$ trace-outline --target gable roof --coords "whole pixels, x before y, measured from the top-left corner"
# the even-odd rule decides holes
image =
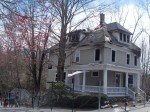
[[[107,28],[108,31],[119,30],[129,33],[131,36],[132,33],[128,30],[122,26],[118,23],[117,22],[113,22],[113,23],[106,24]]]

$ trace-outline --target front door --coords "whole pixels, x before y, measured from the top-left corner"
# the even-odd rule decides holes
[[[115,80],[116,84],[116,87],[120,87],[121,85],[121,74],[116,74]]]

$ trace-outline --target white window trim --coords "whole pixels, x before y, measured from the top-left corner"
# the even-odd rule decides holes
[[[79,63],[80,61],[80,51],[75,51],[75,60],[74,58],[75,62]],[[79,54],[79,61],[76,61],[76,59],[78,52]]]
[[[117,50],[113,49],[111,49],[111,62],[114,63],[116,63]],[[112,51],[115,51],[115,61],[113,62],[112,59]]]
[[[99,71],[91,71],[91,77],[99,77],[100,74]],[[98,72],[98,76],[93,76],[93,72]]]
[[[101,60],[101,49],[99,48],[95,48],[94,51],[94,62],[100,62]],[[96,49],[99,49],[100,51],[100,58],[99,56],[100,59],[99,60],[95,60],[96,53]]]

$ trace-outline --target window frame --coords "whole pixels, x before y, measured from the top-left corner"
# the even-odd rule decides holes
[[[127,42],[127,39],[126,36],[127,38],[126,34],[123,34],[123,42]]]
[[[116,50],[114,50],[112,49],[111,52],[111,61],[114,62],[116,62]],[[115,54],[114,61],[113,60],[113,50],[115,52]]]
[[[130,59],[131,57],[129,53],[127,53],[126,56],[126,61],[127,65],[130,65]],[[129,55],[129,60],[128,58]]]
[[[75,54],[75,62],[79,63],[80,61],[80,51],[76,51]],[[77,62],[77,58],[79,58],[79,60]]]
[[[101,60],[101,50],[98,48],[96,48],[94,52],[94,61],[96,62]],[[96,50],[99,50],[99,60],[96,60]]]
[[[137,66],[137,56],[135,54],[134,59],[134,66]]]
[[[125,36],[127,37],[126,42],[129,43],[130,43],[130,36],[129,35]]]
[[[123,33],[119,33],[120,41],[123,41]]]
[[[91,73],[91,77],[99,77],[100,74],[98,70],[96,71],[92,71]],[[96,76],[94,76],[93,73],[96,72],[99,74]]]

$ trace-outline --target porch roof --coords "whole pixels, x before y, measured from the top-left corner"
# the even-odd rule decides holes
[[[91,63],[87,65],[73,65],[67,68],[67,70],[74,70],[79,71],[77,70],[82,71],[97,70],[104,70],[105,69],[113,71],[123,72],[134,73],[138,73],[139,74],[143,71],[141,69],[137,68],[131,68],[122,66],[118,66],[110,64],[101,64],[95,63]]]

